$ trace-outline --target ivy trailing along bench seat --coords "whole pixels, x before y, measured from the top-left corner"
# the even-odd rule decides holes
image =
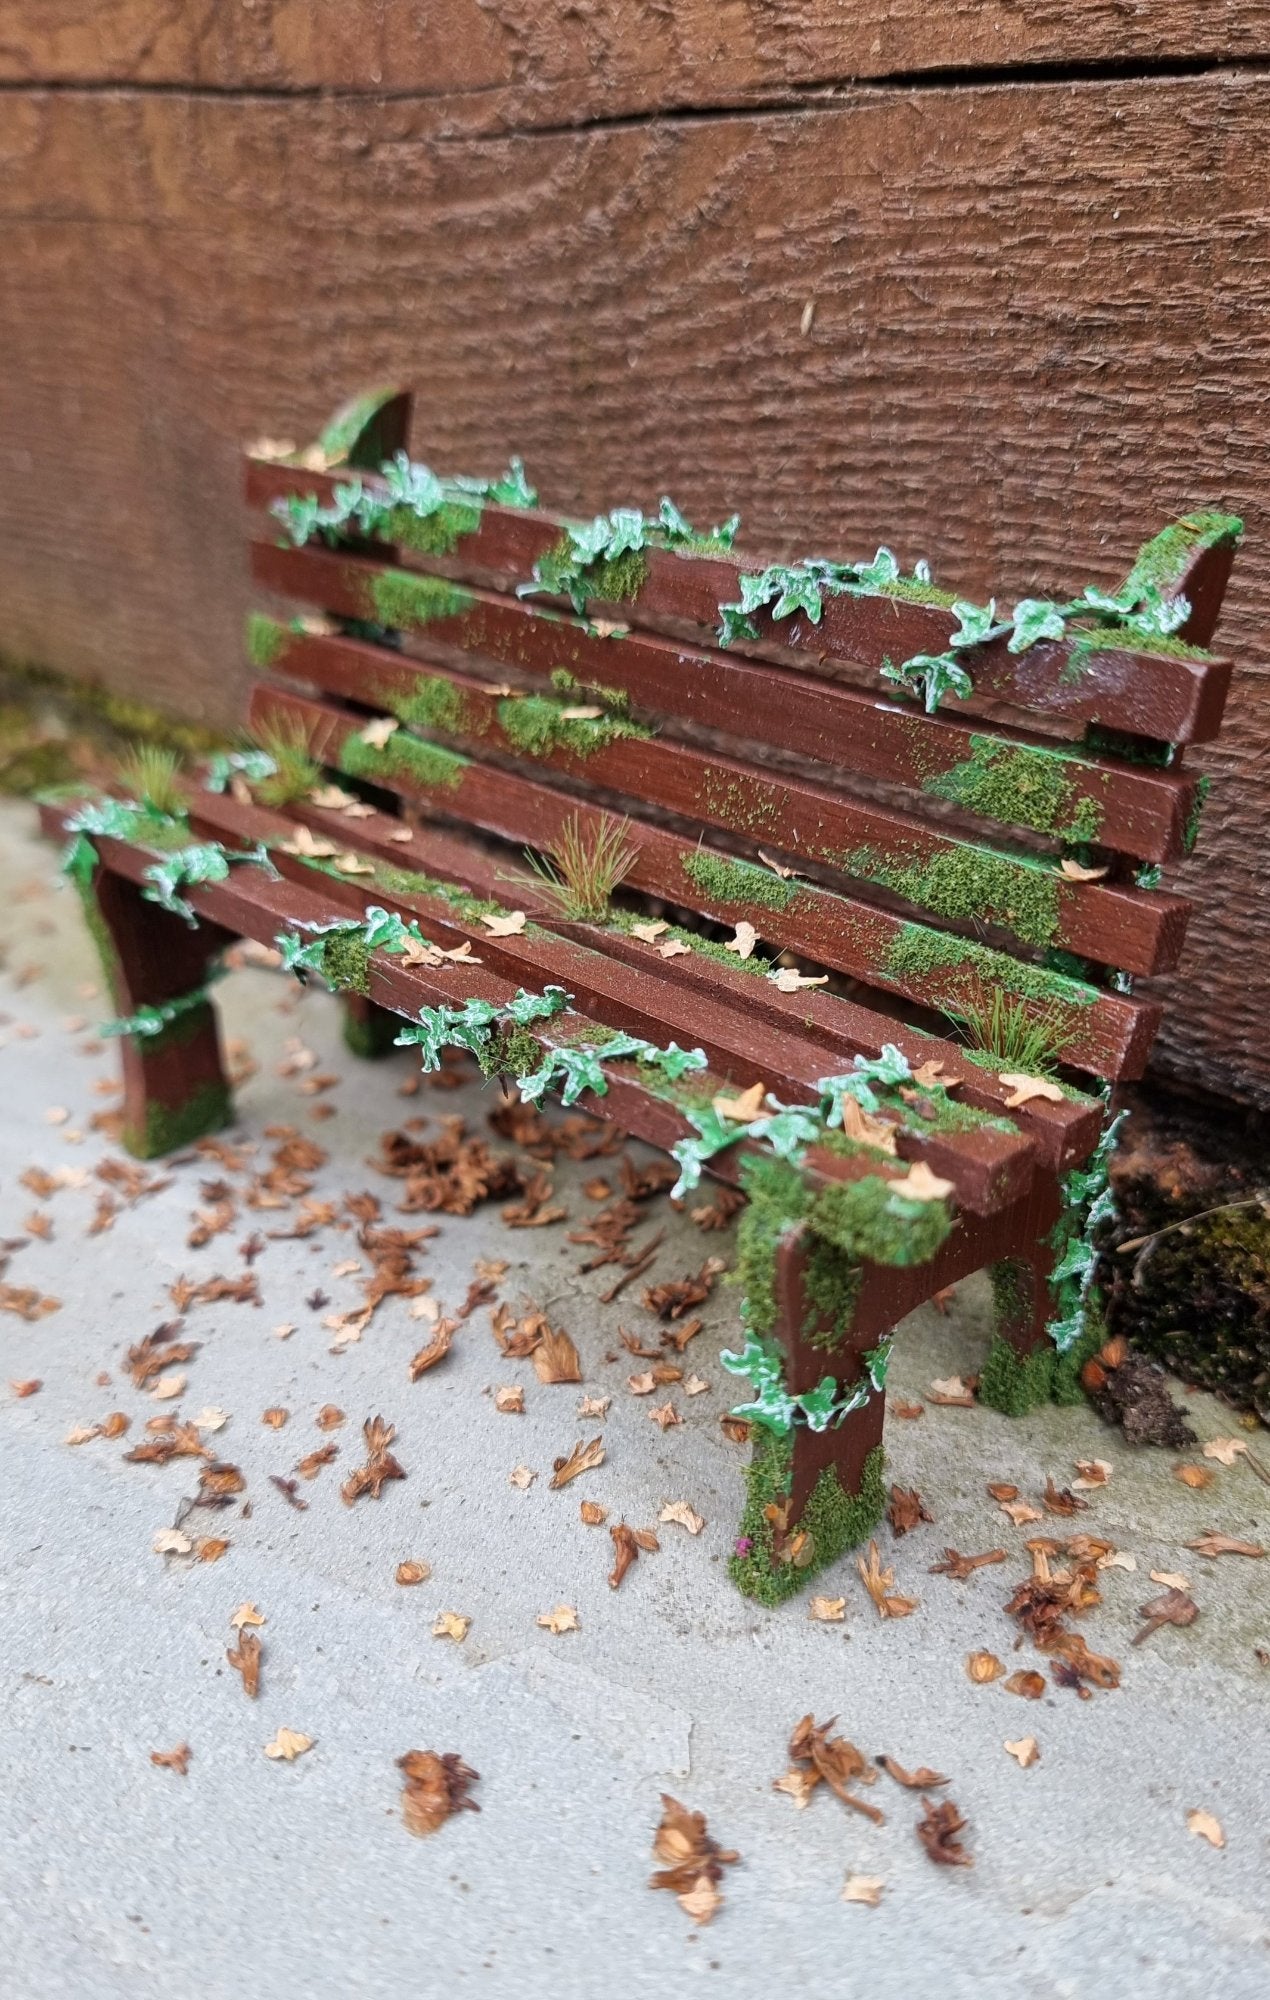
[[[1178,964],[1189,906],[1159,886],[1162,868],[1191,851],[1205,788],[1184,755],[1218,731],[1231,666],[1207,651],[1240,529],[1228,515],[1194,514],[1148,543],[1119,587],[975,606],[882,549],[859,560],[763,564],[737,553],[738,520],[698,531],[671,500],[574,522],[543,512],[518,460],[494,480],[441,476],[407,458],[408,397],[359,397],[306,452],[249,452],[246,497],[264,521],[250,558],[271,605],[250,618],[252,739],[164,795],[50,800],[43,808],[107,964],[124,1062],[126,1143],[142,1156],[172,1150],[232,1116],[210,987],[234,938],[274,945],[286,970],[343,995],[350,1046],[369,1056],[403,1043],[431,1070],[455,1047],[532,1100],[578,1104],[674,1155],[682,1195],[707,1171],[741,1187],[739,1335],[724,1353],[754,1445],[732,1570],[741,1590],[774,1604],[868,1533],[882,1510],[885,1382],[895,1326],[913,1308],[970,1271],[991,1271],[995,1320],[979,1394],[1009,1413],[1072,1397],[1103,1332],[1094,1274],[1120,1084],[1141,1074],[1161,1010],[1133,984]]]

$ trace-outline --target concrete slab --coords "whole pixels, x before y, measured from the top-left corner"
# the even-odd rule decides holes
[[[575,1415],[579,1393],[500,1357],[483,1312],[463,1324],[447,1362],[412,1385],[404,1368],[422,1329],[395,1300],[341,1353],[304,1297],[320,1282],[338,1309],[357,1303],[356,1281],[331,1272],[356,1246],[346,1234],[270,1243],[258,1264],[263,1304],[194,1307],[184,1415],[218,1404],[230,1414],[217,1446],[245,1472],[251,1512],[216,1517],[232,1548],[213,1565],[162,1558],[150,1546],[195,1486],[189,1463],[137,1467],[121,1456],[154,1408],[121,1371],[122,1350],[170,1313],[170,1281],[242,1269],[234,1247],[253,1227],[288,1226],[256,1212],[200,1250],[185,1245],[208,1161],[175,1163],[165,1186],[89,1238],[96,1182],[37,1201],[18,1178],[29,1167],[91,1169],[115,1150],[89,1126],[117,1057],[73,1019],[106,1012],[77,912],[21,807],[0,812],[1,1236],[19,1237],[33,1207],[53,1224],[13,1255],[7,1281],[58,1296],[62,1309],[33,1323],[0,1313],[0,1993],[22,2000],[474,1992],[496,1996],[767,1996],[774,1980],[807,1995],[940,1993],[948,2000],[1071,2000],[1270,1992],[1267,1880],[1267,1562],[1205,1561],[1183,1545],[1205,1527],[1270,1540],[1270,1493],[1238,1462],[1198,1493],[1175,1482],[1167,1454],[1133,1452],[1083,1407],[1024,1419],[939,1407],[888,1428],[889,1478],[919,1486],[936,1521],[881,1549],[920,1610],[902,1622],[878,1620],[848,1559],[816,1586],[848,1601],[843,1625],[809,1621],[805,1599],[768,1613],[739,1598],[724,1571],[741,1499],[742,1454],[718,1427],[737,1390],[716,1357],[736,1337],[735,1294],[720,1286],[689,1355],[710,1385],[664,1434],[630,1393],[617,1326],[653,1328],[633,1291],[606,1308],[564,1230],[508,1232],[494,1206],[442,1224],[423,1265],[444,1307],[459,1304],[479,1256],[509,1259],[502,1297],[542,1304],[578,1341],[588,1394],[611,1394],[604,1467],[558,1494],[546,1487],[553,1459],[600,1426]],[[401,1099],[414,1057],[359,1067],[342,1052],[332,1000],[247,970],[221,988],[226,1021],[258,1065],[240,1093],[241,1135],[264,1155],[268,1126],[294,1122],[329,1150],[314,1193],[397,1192],[366,1164],[380,1134],[410,1115],[461,1112],[480,1131],[491,1098],[477,1089]],[[1095,1455],[1115,1468],[1080,1523],[1133,1554],[1137,1573],[1110,1570],[1085,1636],[1124,1665],[1122,1689],[1085,1701],[1054,1687],[1036,1704],[966,1679],[969,1650],[1043,1667],[1001,1608],[1028,1565],[1023,1540],[985,1495],[987,1479],[1011,1479],[1030,1497]],[[810,1709],[865,1749],[940,1769],[970,1823],[974,1870],[934,1868],[913,1836],[919,1799],[880,1777],[881,1828],[818,1795],[804,1813],[772,1790],[790,1727]],[[697,1933],[672,1899],[645,1889],[661,1790],[705,1810],[716,1838],[742,1851],[715,1924]],[[917,1399],[933,1378],[975,1369],[987,1339],[984,1285],[906,1323],[892,1374],[897,1396]],[[420,1842],[401,1827],[395,1758],[412,1746],[457,1751],[481,1773],[480,1807]],[[608,1534],[579,1522],[581,1496],[642,1527],[670,1500],[688,1499],[708,1523],[697,1539],[673,1525],[614,1593]],[[338,1496],[362,1418],[379,1410],[397,1425],[407,1479],[350,1508]],[[1153,1568],[1188,1574],[1201,1620],[1129,1647]],[[338,1462],[302,1489],[303,1514],[268,1482],[323,1440],[313,1416],[328,1401],[347,1411]],[[678,1276],[733,1244],[657,1204],[645,1228],[667,1228],[654,1277]],[[232,1609],[247,1599],[265,1612],[262,1694],[251,1703],[224,1658]],[[959,1584],[926,1572],[944,1548],[1007,1548],[1010,1561]],[[277,1066],[295,1036],[342,1080],[318,1101]],[[131,1439],[66,1446],[67,1430],[119,1408],[132,1416]],[[1189,1402],[1200,1438],[1241,1434],[1231,1412],[1200,1395]],[[878,1909],[839,1900],[845,1871],[886,1878]],[[261,1754],[280,1725],[316,1739],[293,1766]],[[1186,1829],[1191,1807],[1215,1813],[1228,1843],[1217,1852]],[[555,1638],[534,1620],[561,1601],[576,1606],[581,1630]],[[564,1163],[556,1186],[575,1218],[590,1169]],[[461,1647],[430,1635],[445,1608],[473,1619]],[[194,1750],[185,1780],[148,1762],[182,1739]],[[498,1415],[491,1389],[523,1382],[525,1416]],[[433,1565],[427,1584],[400,1589],[394,1566],[413,1556]],[[1035,1734],[1042,1759],[1020,1770],[1002,1743]],[[270,1405],[292,1412],[281,1432],[260,1424]],[[33,1376],[45,1386],[25,1400],[4,1385]],[[526,1491],[508,1481],[522,1463],[539,1475]]]

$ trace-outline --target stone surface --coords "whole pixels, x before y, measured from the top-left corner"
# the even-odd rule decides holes
[[[88,1239],[94,1184],[37,1202],[17,1178],[29,1166],[91,1168],[112,1149],[87,1125],[117,1057],[67,1018],[105,1011],[73,899],[51,894],[52,856],[32,840],[25,808],[0,812],[0,1237],[18,1237],[33,1207],[52,1217],[52,1235],[14,1253],[5,1280],[60,1297],[61,1310],[34,1323],[0,1313],[0,1990],[28,2000],[203,2000],[401,1990],[586,2000],[609,1981],[633,1996],[766,1995],[776,1973],[799,1993],[910,1995],[935,1977],[950,2000],[1264,1994],[1267,1974],[1265,1787],[1269,1563],[1202,1559],[1183,1545],[1206,1527],[1270,1541],[1269,1493],[1238,1461],[1198,1493],[1171,1478],[1171,1454],[1133,1452],[1086,1409],[1043,1410],[1020,1422],[946,1406],[888,1426],[888,1479],[921,1489],[935,1522],[879,1546],[918,1612],[880,1622],[848,1558],[814,1586],[847,1601],[843,1624],[811,1622],[804,1598],[768,1614],[736,1595],[723,1568],[740,1506],[743,1456],[717,1425],[737,1391],[716,1357],[737,1335],[735,1294],[719,1287],[688,1357],[711,1385],[664,1434],[630,1393],[617,1327],[656,1331],[634,1287],[606,1309],[564,1228],[509,1233],[493,1207],[441,1225],[423,1265],[445,1307],[462,1301],[476,1256],[508,1258],[503,1298],[540,1303],[578,1341],[584,1385],[550,1387],[497,1351],[483,1310],[461,1325],[448,1360],[412,1385],[405,1366],[423,1331],[395,1301],[340,1355],[303,1296],[320,1282],[337,1309],[357,1302],[356,1280],[331,1276],[351,1237],[270,1242],[257,1264],[264,1304],[194,1307],[186,1328],[201,1344],[180,1404],[152,1405],[121,1372],[122,1350],[170,1313],[170,1281],[242,1269],[235,1247],[252,1228],[288,1228],[287,1214],[242,1210],[239,1226],[198,1251],[184,1241],[210,1161],[175,1163],[165,1186]],[[240,1092],[241,1136],[264,1151],[266,1126],[292,1122],[331,1151],[314,1193],[397,1192],[366,1165],[379,1133],[404,1117],[462,1112],[481,1130],[489,1094],[397,1096],[414,1057],[359,1068],[342,1052],[333,1002],[250,970],[220,988],[229,1033],[247,1039],[258,1069]],[[1134,1554],[1137,1572],[1106,1571],[1103,1602],[1080,1622],[1090,1646],[1122,1661],[1123,1687],[1085,1702],[1055,1687],[1037,1704],[968,1681],[963,1660],[975,1648],[1044,1668],[1001,1609],[1028,1566],[1025,1528],[1013,1528],[985,1496],[985,1480],[1011,1480],[1031,1499],[1093,1456],[1115,1468],[1077,1523]],[[821,1794],[803,1814],[771,1789],[791,1726],[809,1709],[873,1754],[941,1769],[970,1824],[973,1871],[933,1868],[913,1836],[921,1799],[881,1777],[869,1795],[887,1814],[876,1828]],[[232,1539],[221,1562],[195,1566],[151,1553],[195,1483],[189,1464],[130,1466],[121,1456],[154,1408],[228,1411],[216,1446],[247,1475],[250,1519],[234,1507],[198,1529]],[[661,1790],[707,1812],[713,1834],[742,1853],[717,1922],[698,1935],[671,1898],[645,1889]],[[987,1345],[986,1287],[978,1281],[904,1326],[891,1378],[899,1400],[978,1365]],[[480,1772],[480,1807],[419,1842],[400,1825],[398,1756],[412,1747],[457,1751]],[[707,1519],[698,1538],[670,1524],[614,1594],[608,1533],[579,1523],[584,1496],[639,1527],[682,1498]],[[405,1479],[349,1509],[338,1498],[362,1418],[379,1411],[397,1424]],[[1201,1618],[1129,1648],[1154,1568],[1188,1574]],[[675,1277],[733,1246],[657,1203],[643,1228],[668,1230],[652,1278]],[[324,1440],[314,1414],[332,1400],[348,1413],[339,1456],[290,1508],[268,1480]],[[262,1692],[253,1704],[224,1660],[231,1611],[247,1599],[265,1613]],[[293,1036],[341,1076],[327,1122],[277,1065]],[[607,1464],[559,1493],[546,1487],[553,1457],[602,1428]],[[926,1572],[946,1546],[1010,1553],[962,1585]],[[134,1419],[129,1440],[66,1446],[66,1432],[119,1408]],[[1201,1439],[1240,1433],[1231,1413],[1201,1394],[1186,1404]],[[839,1901],[846,1872],[886,1879],[879,1909]],[[281,1725],[315,1739],[294,1765],[261,1754]],[[1228,1843],[1219,1853],[1186,1830],[1190,1809],[1214,1812]],[[555,1638],[534,1620],[561,1602],[576,1606],[581,1630]],[[556,1176],[572,1217],[589,1211],[580,1184],[604,1162]],[[442,1609],[472,1617],[461,1647],[430,1636]],[[185,1780],[148,1762],[183,1739],[194,1752]],[[522,1383],[526,1415],[497,1415],[492,1389]],[[575,1416],[580,1394],[613,1394],[605,1424]],[[393,1570],[409,1557],[432,1564],[429,1581],[403,1590]],[[1041,1761],[1021,1770],[1003,1745],[1032,1733]],[[22,1401],[6,1385],[33,1376],[45,1387]],[[292,1413],[280,1432],[260,1424],[271,1405]],[[539,1474],[526,1492],[508,1484],[521,1463]]]

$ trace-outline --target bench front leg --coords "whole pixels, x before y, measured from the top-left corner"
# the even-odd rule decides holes
[[[730,1570],[745,1595],[772,1605],[795,1593],[809,1577],[867,1538],[884,1512],[883,1456],[884,1380],[890,1328],[908,1307],[893,1310],[887,1287],[894,1274],[877,1265],[855,1266],[799,1224],[784,1231],[775,1252],[776,1338],[784,1358],[784,1388],[790,1397],[811,1395],[811,1413],[800,1408],[784,1430],[754,1422],[748,1497]]]
[[[226,1125],[232,1118],[232,1095],[224,1069],[215,1008],[202,994],[211,961],[232,941],[228,933],[214,925],[189,926],[183,918],[145,899],[137,885],[99,865],[81,891],[87,922],[97,944],[112,1000],[120,1018],[132,1018],[148,1008],[162,1009],[173,1002],[190,1001],[153,1033],[131,1032],[122,1036],[123,1104],[122,1143],[135,1157],[146,1159],[168,1153]]]

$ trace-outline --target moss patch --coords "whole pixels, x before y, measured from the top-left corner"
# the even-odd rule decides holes
[[[846,1493],[832,1468],[825,1468],[796,1526],[809,1536],[811,1560],[799,1566],[774,1560],[772,1524],[764,1517],[768,1505],[780,1505],[790,1490],[792,1441],[756,1426],[751,1462],[747,1474],[747,1497],[739,1529],[739,1548],[729,1560],[731,1578],[745,1596],[772,1607],[794,1595],[809,1577],[864,1540],[876,1526],[884,1511],[883,1452],[880,1444],[867,1456],[858,1495]]]
[[[955,1014],[959,1003],[979,999],[976,988],[999,989],[1014,997],[1035,1002],[1055,1011],[1056,1035],[1069,1037],[1080,1030],[1082,1012],[1096,1003],[1097,990],[1045,968],[1014,960],[1006,954],[955,935],[917,924],[905,924],[890,944],[881,970],[899,983],[951,974],[938,1002]]]
[[[277,620],[259,612],[251,612],[247,619],[245,639],[247,656],[250,664],[262,671],[268,670],[277,660],[285,649],[290,635],[286,626]]]
[[[480,528],[482,510],[480,504],[448,501],[426,516],[420,516],[413,508],[401,507],[392,509],[385,518],[379,535],[384,539],[423,553],[446,556],[452,553],[461,539],[476,532]]]
[[[968,844],[923,858],[903,859],[902,848],[885,850],[862,846],[832,859],[846,873],[884,886],[914,905],[954,920],[991,922],[1010,931],[1024,941],[1040,947],[1052,943],[1059,924],[1061,878],[1050,867]]]
[[[950,1233],[953,1222],[943,1201],[912,1201],[894,1192],[891,1183],[879,1176],[869,1176],[857,1181],[831,1183],[821,1188],[813,1198],[807,1214],[810,1227],[854,1261],[868,1261],[901,1267],[924,1263],[934,1255]]]
[[[459,616],[471,606],[473,599],[471,592],[444,579],[391,569],[375,571],[365,590],[367,615],[386,628],[406,629],[425,626],[436,621]]]
[[[969,757],[925,782],[924,791],[964,806],[969,812],[1007,824],[1025,826],[1072,842],[1096,841],[1104,815],[1103,803],[1090,795],[1080,796],[1080,777],[1086,774],[1079,762],[1061,753],[1030,746],[1016,746],[997,738],[972,736]]]
[[[155,1158],[177,1150],[208,1134],[222,1129],[232,1121],[232,1097],[228,1083],[210,1080],[178,1107],[172,1107],[153,1101],[147,1102],[142,1129],[125,1126],[122,1136],[124,1146],[134,1157],[145,1159]]]
[[[470,715],[463,690],[443,676],[420,674],[407,692],[399,689],[380,690],[375,699],[404,722],[453,734],[472,734],[479,726]]]
[[[785,910],[798,892],[798,885],[754,864],[699,848],[680,858],[683,871],[702,894],[715,903],[749,905],[780,910]]]
[[[652,731],[619,714],[586,719],[567,715],[571,704],[540,695],[500,699],[497,710],[499,724],[511,747],[521,755],[543,759],[561,750],[583,758],[622,738],[648,739]]]
[[[458,788],[469,760],[455,753],[397,730],[380,750],[367,743],[358,735],[348,736],[341,748],[338,768],[346,775],[391,788],[395,781],[427,790]]]
[[[366,995],[369,990],[369,969],[370,951],[361,933],[337,931],[329,934],[324,940],[322,952],[322,974],[328,985],[334,990]]]

